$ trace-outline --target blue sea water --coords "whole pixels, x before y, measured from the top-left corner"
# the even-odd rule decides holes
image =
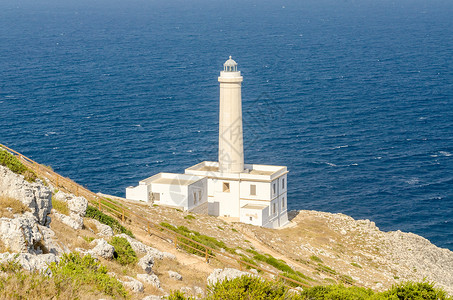
[[[349,214],[355,218],[370,218],[383,230],[402,230],[420,234],[439,246],[453,250],[453,0],[383,0],[230,1],[84,0],[46,1],[0,0],[0,142],[54,169],[93,190],[123,196],[126,187],[158,172],[179,172],[203,160],[217,160],[218,88],[217,77],[224,61],[232,54],[244,76],[243,89],[244,133],[246,162],[289,166],[288,203],[290,209],[311,209]]]

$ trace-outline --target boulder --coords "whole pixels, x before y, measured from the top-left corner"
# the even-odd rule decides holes
[[[67,201],[68,207],[70,211],[71,216],[73,215],[81,217],[85,216],[88,205],[88,200],[83,197],[72,197]]]
[[[142,293],[144,290],[144,284],[134,278],[129,276],[128,276],[123,277],[127,280],[119,280],[122,284],[130,289],[134,292],[137,293]]]
[[[54,196],[56,200],[63,201],[64,203],[65,201],[68,206],[69,212],[69,216],[75,220],[80,221],[78,220],[82,220],[82,225],[83,223],[83,218],[85,215],[87,210],[88,204],[88,200],[83,197],[76,197],[75,195],[66,193],[61,191],[58,191]]]
[[[109,244],[103,239],[95,239],[89,244],[92,245],[96,245],[94,248],[89,251],[88,252],[94,256],[98,256],[102,257],[106,259],[112,259],[114,255],[115,250],[113,246]]]
[[[168,271],[169,276],[170,278],[175,280],[180,281],[182,280],[182,275],[181,275],[178,273],[174,271]]]
[[[55,255],[59,255],[63,253],[67,253],[71,252],[69,248],[64,244],[62,243],[58,243],[55,236],[55,232],[51,229],[45,226],[38,225],[39,230],[41,233],[43,237],[42,246],[46,249],[41,249],[44,251],[51,253]]]
[[[194,291],[195,295],[196,295],[200,297],[204,297],[205,295],[204,289],[198,286],[194,286]]]
[[[151,295],[149,295],[145,297],[141,300],[159,300],[166,299],[163,296]]]
[[[106,237],[110,237],[114,236],[114,234],[113,229],[109,226],[100,222],[99,221],[94,219],[90,219],[90,222],[95,225],[98,232],[97,235],[99,236]]]
[[[66,225],[76,230],[82,229],[83,225],[83,218],[79,216],[76,215],[68,216],[60,213],[55,210],[52,210],[53,216],[60,221]]]
[[[147,254],[139,260],[138,265],[140,267],[147,273],[149,274],[152,272],[152,268],[154,264],[154,258],[151,254]]]
[[[39,224],[44,226],[48,226],[50,221],[47,217],[50,213],[52,208],[51,196],[52,194],[50,189],[39,179],[31,183],[25,180],[23,176],[14,173],[6,167],[0,165],[0,196],[5,196],[17,199],[30,208],[33,215]]]
[[[53,254],[47,254],[35,255],[27,253],[10,253],[6,252],[0,254],[0,263],[3,263],[11,261],[16,261],[24,269],[31,272],[45,272],[50,264],[54,262],[57,263],[59,262],[59,258]]]
[[[35,253],[35,251],[43,239],[43,236],[38,227],[35,216],[28,212],[21,215],[16,215],[16,217],[12,219],[8,218],[0,218],[0,238],[8,249],[14,252],[24,252]],[[38,252],[43,250],[41,248]]]
[[[229,280],[246,275],[251,276],[256,276],[256,275],[246,272],[241,271],[233,268],[226,268],[224,269],[216,269],[208,276],[207,280],[208,284],[215,284],[220,281],[220,282],[226,280],[224,279],[229,279]]]
[[[143,282],[151,285],[157,288],[161,288],[160,281],[157,275],[151,274],[153,275],[147,274],[137,274],[137,279],[142,281]]]

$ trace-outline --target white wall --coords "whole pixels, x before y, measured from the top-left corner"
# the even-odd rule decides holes
[[[257,226],[262,226],[263,224],[263,210],[242,208],[240,214],[240,222],[246,223],[247,224],[251,224]]]
[[[239,181],[226,180],[218,179],[209,179],[213,188],[213,194],[214,198],[211,197],[209,200],[211,203],[211,207],[210,211],[215,211],[218,206],[218,215],[223,216],[237,217],[238,218],[240,217],[239,196]],[[230,187],[230,192],[223,192],[223,183],[229,183]]]
[[[138,201],[141,201],[148,202],[148,196],[149,190],[148,185],[139,185],[135,187],[127,187],[126,190],[126,199]]]
[[[190,210],[197,206],[198,206],[206,202],[207,202],[208,198],[207,191],[207,178],[198,181],[188,186],[188,209]],[[197,197],[201,194],[201,197],[195,204],[194,197],[194,191],[197,195]],[[200,191],[202,193],[200,194],[199,193]]]
[[[240,183],[240,195],[241,199],[262,200],[271,200],[271,195],[269,185],[270,187],[270,183],[266,182],[243,181],[242,181]],[[256,188],[256,195],[251,195],[250,192],[250,186],[255,184]]]
[[[188,205],[188,186],[165,184],[154,183],[150,186],[153,193],[160,193],[160,201],[155,201],[156,204],[181,207],[187,209]]]

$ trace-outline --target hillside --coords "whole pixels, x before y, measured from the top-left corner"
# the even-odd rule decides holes
[[[77,284],[64,277],[75,285],[71,292],[65,288],[59,298],[76,297],[83,299],[117,298],[127,292],[133,299],[157,299],[179,289],[189,295],[201,297],[205,295],[209,277],[211,282],[226,277],[230,278],[240,275],[245,271],[267,278],[276,279],[276,274],[296,280],[306,286],[324,285],[340,282],[351,285],[382,291],[396,283],[408,280],[420,281],[426,278],[453,295],[453,252],[438,248],[422,237],[410,233],[396,232],[382,232],[370,220],[355,220],[345,215],[310,211],[294,211],[290,212],[291,224],[279,230],[262,228],[204,215],[196,215],[170,208],[154,206],[105,195],[104,198],[121,207],[127,208],[128,213],[111,215],[105,208],[100,211],[85,198],[71,193],[74,187],[39,174],[30,175],[34,170],[0,166],[0,185],[1,209],[0,228],[1,248],[0,261],[6,273],[12,268],[8,262],[16,260],[24,270],[49,272],[48,265],[54,263],[50,271],[55,279],[61,270],[55,266],[66,259],[65,253],[80,253],[81,257],[89,254],[107,269],[103,274],[94,274],[95,278],[101,277],[115,287],[107,289],[103,286],[89,285],[78,291]],[[213,251],[207,264],[205,255],[195,255],[179,238],[171,236],[171,229],[209,245]],[[152,222],[164,226],[150,231],[141,223],[134,221],[133,212]],[[13,277],[7,277],[8,282],[18,284]],[[242,265],[236,264],[237,260],[242,261]]]

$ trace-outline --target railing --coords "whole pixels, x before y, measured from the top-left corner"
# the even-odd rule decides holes
[[[287,277],[280,274],[249,263],[231,255],[205,245],[165,227],[151,221],[122,205],[94,193],[70,179],[60,175],[49,168],[38,163],[16,151],[0,143],[0,147],[19,158],[25,165],[35,171],[39,176],[44,177],[51,181],[57,188],[61,188],[78,196],[83,196],[93,205],[97,206],[99,210],[103,210],[107,211],[119,219],[124,223],[126,219],[139,224],[145,227],[149,235],[153,234],[162,238],[167,238],[171,240],[176,248],[181,247],[189,248],[199,253],[205,260],[208,264],[210,259],[215,259],[227,265],[237,267],[241,270],[249,267],[270,275],[272,280],[277,281],[281,281],[288,286],[287,281],[303,287],[309,287],[310,285]],[[189,245],[192,243],[197,245],[204,250]]]

